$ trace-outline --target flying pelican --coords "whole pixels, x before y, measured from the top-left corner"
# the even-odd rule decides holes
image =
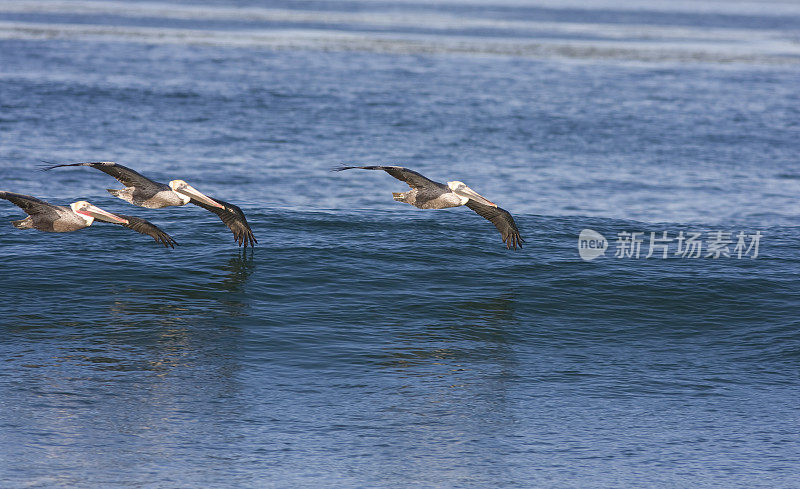
[[[393,193],[394,200],[407,203],[422,209],[441,209],[465,205],[482,217],[492,222],[500,232],[503,240],[508,249],[522,247],[523,240],[511,214],[485,198],[460,181],[450,181],[446,185],[433,181],[414,171],[400,166],[342,166],[333,170],[340,171],[351,169],[383,170],[396,179],[406,182],[412,190],[401,193]]]
[[[99,170],[113,177],[127,187],[120,189],[106,189],[109,193],[136,206],[156,209],[171,206],[182,206],[190,203],[203,208],[217,215],[228,228],[233,232],[234,240],[238,242],[239,246],[254,246],[257,242],[241,209],[235,205],[206,196],[189,185],[183,180],[171,180],[168,185],[150,180],[132,169],[109,161],[53,165],[45,168],[44,171],[59,167],[74,166],[88,166]]]
[[[72,202],[69,207],[53,205],[31,196],[9,192],[0,191],[0,199],[5,199],[16,205],[28,214],[27,218],[11,222],[17,229],[35,229],[48,232],[71,232],[91,226],[95,220],[118,224],[143,234],[151,236],[157,242],[172,248],[178,243],[170,236],[153,224],[143,219],[131,216],[109,213],[85,201]]]

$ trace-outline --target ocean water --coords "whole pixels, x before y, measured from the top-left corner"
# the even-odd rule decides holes
[[[9,224],[25,213],[0,200],[0,487],[264,488],[269,487],[796,488],[800,479],[800,205],[800,4],[795,2],[501,1],[464,0],[240,1],[8,1],[0,2],[0,190],[30,194],[61,205],[85,199],[107,210],[145,217],[181,243],[170,251],[141,235],[104,223],[68,235],[16,230]],[[43,162],[114,160],[163,183],[176,178],[243,209],[259,242],[254,249],[240,250],[218,218],[196,206],[153,210],[132,207],[104,191],[122,185],[89,167],[39,171]],[[402,164],[438,181],[461,180],[512,213],[526,241],[522,250],[506,250],[493,226],[466,208],[424,211],[391,200],[405,185],[382,172],[330,172],[340,164]],[[577,237],[587,228],[606,238],[605,255],[583,260]],[[697,234],[703,247],[696,259],[678,251],[679,238]],[[638,257],[624,233],[641,233]]]

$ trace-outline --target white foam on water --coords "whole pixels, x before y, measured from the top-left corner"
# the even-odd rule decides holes
[[[6,0],[0,3],[0,14],[65,15],[88,15],[83,24],[48,21],[0,21],[0,39],[56,39],[209,45],[290,49],[354,50],[387,53],[446,53],[594,59],[627,59],[639,61],[671,61],[797,63],[800,59],[800,40],[796,32],[777,29],[731,28],[578,22],[552,22],[479,18],[468,12],[434,12],[409,9],[389,13],[370,11],[322,11],[253,7],[235,7],[148,2],[41,0],[34,1]],[[269,22],[282,26],[225,29],[131,26],[131,20],[152,19],[208,21]],[[718,13],[747,11],[756,3],[771,14],[782,9],[800,14],[800,5],[776,2],[732,2],[697,2],[706,9],[714,9]],[[621,8],[653,8],[649,2],[626,1]],[[491,29],[492,35],[464,35],[468,29]],[[458,0],[433,0],[446,5],[458,5]],[[126,25],[115,25],[114,18],[127,19]],[[610,9],[617,9],[617,4],[600,1]],[[675,7],[679,10],[690,5],[680,1]],[[550,5],[549,0],[544,0],[532,5]],[[508,5],[532,6],[512,1]],[[97,23],[91,23],[91,16],[98,16]],[[309,23],[322,27],[306,28]],[[370,0],[360,0],[368,6]],[[591,8],[600,8],[597,2]]]
[[[660,62],[669,61],[726,62],[741,62],[795,64],[800,61],[800,44],[788,44],[776,42],[751,43],[744,46],[733,43],[668,42],[656,43],[628,41],[594,41],[539,39],[535,40],[460,36],[432,36],[381,34],[347,31],[300,29],[280,29],[240,31],[75,24],[0,22],[0,39],[108,41],[221,46],[278,49],[313,49],[405,54],[435,54],[492,55],[534,57],[561,57],[583,59],[617,59]]]
[[[0,13],[108,15],[129,18],[153,18],[177,20],[201,20],[298,23],[313,23],[334,26],[362,26],[399,29],[420,28],[435,30],[482,29],[529,31],[533,34],[583,35],[619,39],[639,38],[651,40],[704,40],[731,41],[773,39],[797,39],[797,32],[766,29],[748,29],[626,24],[564,22],[547,22],[523,20],[504,20],[480,18],[471,16],[414,11],[384,13],[380,12],[355,12],[279,9],[252,7],[235,8],[201,5],[189,5],[148,2],[140,3],[52,0],[33,1],[7,0],[0,4]]]
[[[634,12],[704,13],[709,14],[773,16],[800,15],[800,2],[793,0],[750,0],[746,1],[712,0],[672,0],[668,2],[662,2],[651,0],[594,0],[590,2],[585,0],[491,0],[491,7],[530,7],[537,8],[617,11]],[[428,0],[425,4],[456,6],[487,6],[487,0]],[[418,4],[420,0],[391,0],[395,4]],[[385,3],[385,0],[356,0],[356,3],[368,4],[373,3]],[[327,3],[335,4],[338,0],[318,0]]]

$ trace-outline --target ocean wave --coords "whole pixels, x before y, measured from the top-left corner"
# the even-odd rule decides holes
[[[402,53],[430,53],[493,54],[517,56],[584,58],[611,58],[653,61],[720,61],[795,62],[800,56],[800,43],[795,30],[787,28],[717,27],[706,25],[663,25],[651,18],[636,16],[617,22],[584,22],[591,16],[580,15],[556,21],[533,20],[511,10],[498,17],[487,17],[484,12],[471,9],[426,10],[422,6],[402,5],[389,11],[369,10],[348,11],[339,9],[311,10],[145,2],[43,0],[34,2],[11,0],[0,3],[0,14],[27,17],[0,22],[0,38],[33,39],[49,38],[116,39],[138,42],[204,44],[278,48],[304,48]],[[176,24],[157,28],[143,24],[147,19],[172,22]],[[729,11],[714,2],[718,14],[741,14],[735,9]],[[222,27],[207,29],[203,22],[223,23]],[[643,10],[646,5],[633,3],[628,8]],[[763,12],[773,13],[782,9],[767,9],[762,4]],[[800,7],[786,15],[800,15]],[[79,25],[74,16],[82,16]]]
[[[551,57],[585,59],[612,59],[654,62],[713,62],[720,63],[741,62],[779,64],[796,64],[800,59],[800,43],[763,43],[748,47],[719,43],[657,43],[628,41],[622,42],[568,40],[536,40],[456,36],[432,36],[381,34],[329,30],[295,29],[235,31],[198,29],[186,29],[57,23],[0,22],[0,39],[106,41],[137,42],[152,44],[180,44],[275,49],[309,49],[343,51],[357,51],[396,54],[435,54],[492,55],[542,58]]]
[[[363,19],[373,18],[376,14],[363,11],[375,4],[398,6],[407,10],[416,9],[418,14],[424,8],[436,7],[454,9],[461,7],[487,6],[486,0],[438,0],[422,3],[418,0],[393,0],[389,2],[382,0],[356,0],[347,3],[361,8],[353,12],[335,11],[342,8],[338,1],[317,1],[321,5],[327,4],[334,7],[320,11],[276,8],[244,5],[231,7],[201,1],[194,4],[159,2],[141,2],[69,0],[5,0],[0,7],[0,12],[41,13],[76,13],[126,15],[154,15],[162,17],[183,18],[273,19],[277,17],[294,18],[310,18],[316,15],[330,15],[334,18]],[[565,10],[672,13],[689,14],[706,14],[773,17],[800,16],[800,3],[781,1],[753,1],[731,2],[680,0],[662,4],[646,0],[597,0],[590,2],[579,0],[537,0],[533,2],[526,0],[500,0],[491,2],[491,7],[507,9],[556,9]],[[450,16],[438,14],[429,17],[445,19]],[[387,18],[399,17],[395,11],[390,15],[382,15]]]
[[[654,2],[650,0],[593,0],[589,2],[582,0],[492,0],[492,7],[528,7],[589,10],[593,11],[604,10],[612,10],[628,12],[648,11],[653,12],[708,13],[730,15],[749,15],[772,16],[800,15],[800,4],[781,0],[721,1],[675,0],[668,2]],[[486,6],[486,0],[433,0],[425,4],[444,6]],[[420,0],[392,0],[393,4],[419,5]],[[353,3],[363,4],[384,3],[386,0],[357,0]],[[338,0],[318,0],[322,2],[336,3]]]
[[[181,5],[162,3],[140,3],[49,0],[34,3],[11,0],[0,4],[0,13],[57,14],[109,16],[132,18],[152,18],[178,20],[200,20],[289,23],[294,24],[319,24],[335,26],[361,26],[442,30],[485,29],[527,31],[534,33],[593,36],[612,39],[687,40],[726,41],[785,39],[795,37],[795,32],[772,29],[746,29],[638,24],[567,22],[549,22],[526,20],[512,20],[477,17],[460,13],[436,13],[417,11],[395,12],[366,12],[324,11],[247,7],[236,8],[202,5]]]

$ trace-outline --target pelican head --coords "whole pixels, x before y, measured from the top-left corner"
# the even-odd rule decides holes
[[[87,226],[91,225],[95,219],[102,221],[120,224],[128,224],[130,221],[103,210],[93,205],[86,201],[78,201],[70,204],[70,207],[74,213],[86,221]]]
[[[183,180],[177,179],[178,180],[173,180],[168,183],[169,187],[183,199],[185,204],[189,203],[191,199],[194,199],[212,207],[223,208],[225,207],[207,196],[198,191]]]
[[[462,199],[462,205],[466,204],[470,199],[482,204],[494,207],[498,207],[497,205],[482,196],[460,181],[447,182],[448,187],[457,195]]]

